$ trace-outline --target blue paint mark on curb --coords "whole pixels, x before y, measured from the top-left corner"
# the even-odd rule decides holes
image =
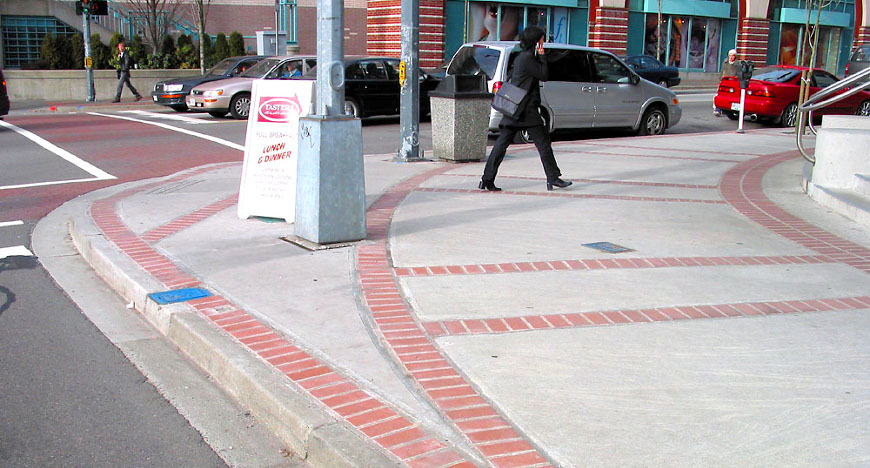
[[[631,249],[608,242],[598,242],[594,243],[582,244],[582,246],[593,248],[599,250],[610,253],[628,252],[633,250]]]
[[[212,294],[206,290],[201,288],[187,288],[183,289],[173,290],[168,291],[148,294],[148,297],[158,304],[167,304],[192,300],[212,296]]]

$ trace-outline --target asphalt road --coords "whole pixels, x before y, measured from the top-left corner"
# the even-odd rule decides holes
[[[155,106],[140,110],[99,111],[95,114],[54,114],[17,111],[13,112],[0,127],[0,256],[0,414],[0,466],[221,466],[233,457],[226,452],[243,442],[210,437],[207,444],[202,434],[237,432],[234,425],[248,426],[243,413],[232,422],[192,410],[179,413],[177,401],[187,392],[206,391],[207,380],[174,396],[160,381],[178,378],[149,371],[147,357],[133,365],[126,354],[103,334],[49,275],[32,253],[31,235],[35,225],[52,210],[80,194],[119,183],[151,178],[214,162],[241,161],[246,122],[189,113],[181,114]],[[712,94],[682,94],[683,119],[670,133],[694,133],[736,130],[737,122],[712,116]],[[380,118],[363,121],[364,154],[394,154],[399,146],[399,118]],[[622,135],[628,132],[595,130],[557,134],[555,140],[595,138]],[[431,123],[420,124],[420,147],[431,150]],[[90,300],[98,293],[111,296],[96,278],[87,288]],[[107,310],[124,308],[102,295],[98,302]],[[760,124],[746,121],[745,128],[757,128]],[[225,412],[240,411],[227,406]]]

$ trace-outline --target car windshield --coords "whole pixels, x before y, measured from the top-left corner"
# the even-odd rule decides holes
[[[766,67],[755,70],[752,79],[763,81],[778,83],[784,83],[792,80],[796,76],[800,74],[800,70],[775,67]]]
[[[276,65],[282,60],[280,59],[264,59],[244,72],[239,76],[243,77],[252,78],[261,78],[267,73]]]
[[[223,75],[227,73],[232,67],[235,64],[236,60],[232,59],[224,59],[206,72],[205,76],[214,76]]]
[[[491,80],[495,74],[501,53],[499,50],[480,46],[463,46],[455,55],[446,72],[447,75],[474,75],[482,72],[486,75],[487,80]]]
[[[850,61],[855,62],[870,62],[870,46],[865,46],[863,47],[858,47],[853,54]]]

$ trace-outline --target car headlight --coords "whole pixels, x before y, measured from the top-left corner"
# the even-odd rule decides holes
[[[223,94],[223,90],[222,89],[218,89],[216,90],[210,90],[204,91],[203,96],[208,98],[221,96]]]
[[[181,84],[167,84],[169,85],[164,85],[164,90],[168,92],[175,92],[183,90],[183,85]]]

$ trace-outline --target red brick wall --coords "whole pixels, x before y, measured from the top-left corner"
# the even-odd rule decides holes
[[[372,55],[398,57],[401,53],[401,0],[368,0],[367,17],[367,37],[368,53]],[[437,67],[443,60],[445,35],[444,12],[444,0],[420,0],[420,25],[419,30],[420,52],[419,59],[421,68],[430,68]]]
[[[589,46],[605,50],[620,56],[625,55],[627,51],[628,9],[619,9],[598,7],[595,12],[594,19],[589,28],[589,38],[588,42]]]
[[[738,59],[754,61],[756,68],[766,64],[768,42],[769,30],[769,20],[765,19],[751,18],[742,18],[740,22],[738,31],[737,44]]]

